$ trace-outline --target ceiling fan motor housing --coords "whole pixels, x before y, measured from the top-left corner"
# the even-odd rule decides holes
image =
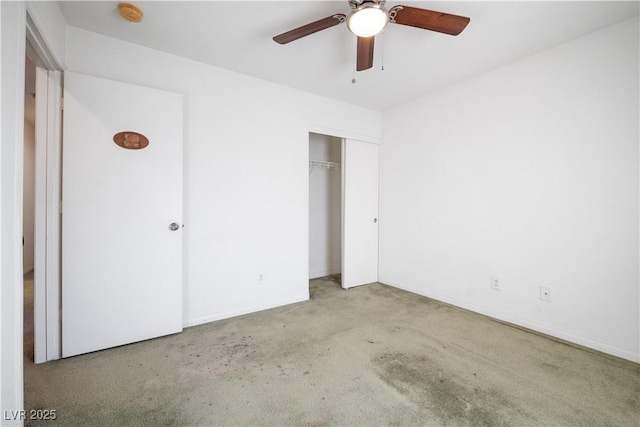
[[[381,6],[385,4],[387,0],[347,0],[351,9],[356,9],[364,4],[371,3],[371,4],[375,4]]]

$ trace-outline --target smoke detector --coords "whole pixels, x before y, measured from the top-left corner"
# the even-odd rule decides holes
[[[141,21],[144,15],[141,9],[131,4],[127,3],[118,4],[119,13],[124,19],[128,21],[137,23]]]

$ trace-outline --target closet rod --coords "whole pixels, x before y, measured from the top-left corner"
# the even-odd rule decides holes
[[[309,163],[310,166],[317,166],[322,168],[331,169],[337,169],[341,168],[339,163],[324,161],[314,160],[310,160]]]

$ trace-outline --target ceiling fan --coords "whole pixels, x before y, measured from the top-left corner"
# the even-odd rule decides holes
[[[373,64],[374,43],[375,35],[379,33],[390,23],[410,26],[456,36],[461,33],[470,21],[470,18],[408,6],[398,5],[391,7],[388,11],[384,6],[387,0],[347,0],[351,9],[350,15],[336,14],[294,29],[273,37],[274,41],[280,44],[286,44],[306,36],[342,23],[346,21],[348,29],[357,36],[357,47],[356,70],[361,71],[371,68]]]

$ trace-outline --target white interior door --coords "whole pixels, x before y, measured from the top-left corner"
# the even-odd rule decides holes
[[[349,139],[345,139],[343,143],[343,201],[342,282],[342,287],[346,289],[357,286],[378,281],[378,145]]]
[[[63,143],[62,285],[62,356],[67,357],[182,331],[182,95],[69,72],[65,73]],[[148,137],[149,145],[142,149],[127,149],[115,144],[113,135],[126,131],[136,132]],[[176,230],[169,229],[172,222],[178,225]]]

